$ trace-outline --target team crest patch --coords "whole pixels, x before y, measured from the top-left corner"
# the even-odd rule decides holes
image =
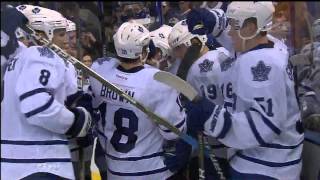
[[[253,81],[258,81],[260,82],[268,80],[268,76],[271,70],[271,66],[266,66],[263,61],[259,61],[257,65],[258,66],[252,67],[251,66],[251,71],[253,75]]]
[[[221,63],[220,62],[220,67],[222,72],[227,70],[231,67],[235,60],[234,58],[228,58],[225,60]]]
[[[214,63],[213,61],[208,61],[210,60],[206,59],[201,63],[199,64],[200,72],[207,72],[212,70],[212,67]]]
[[[106,61],[110,61],[111,59],[111,57],[109,57],[103,58],[105,57],[96,59],[96,63],[97,61],[99,65],[101,65]]]
[[[36,6],[33,10],[32,8],[32,12],[35,14],[39,13],[40,11],[41,10],[37,7]]]
[[[23,10],[27,8],[26,7],[25,5],[22,5],[18,7],[19,10]]]
[[[39,47],[36,49],[40,52],[40,56],[43,56],[49,58],[54,58],[54,53],[47,47]]]

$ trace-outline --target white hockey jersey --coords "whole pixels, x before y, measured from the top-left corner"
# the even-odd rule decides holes
[[[4,79],[4,98],[1,104],[1,179],[17,180],[37,172],[47,172],[71,179],[75,178],[66,136],[64,134],[71,126],[74,120],[74,114],[64,107],[64,102],[67,96],[76,92],[77,88],[76,83],[76,79],[73,72],[68,69],[73,65],[66,66],[65,62],[47,47],[34,46],[29,48],[25,48],[14,57],[9,60]]]
[[[275,44],[271,43],[258,46],[240,55],[237,60],[232,62],[226,69],[227,76],[222,85],[224,89],[223,93],[225,97],[230,96],[228,100],[230,112],[221,106],[216,106],[212,115],[205,124],[205,133],[214,137],[218,137],[219,140],[231,149],[228,153],[231,166],[236,170],[243,173],[261,174],[279,179],[299,179],[301,167],[301,155],[304,137],[301,125],[300,114],[294,90],[293,71],[288,62],[288,50],[279,44]]]
[[[99,124],[99,139],[102,146],[105,151],[108,167],[108,179],[148,180],[152,179],[163,180],[173,175],[163,163],[163,157],[164,153],[162,147],[165,139],[172,140],[178,137],[165,127],[156,124],[144,113],[121,97],[109,88],[93,78],[89,78],[94,96],[94,107],[105,102],[104,112],[102,112],[103,120]],[[184,110],[179,103],[178,98],[178,92],[172,88],[154,80],[153,75],[160,70],[155,68],[143,66],[137,67],[130,70],[125,70],[119,66],[116,59],[108,59],[110,60],[101,61],[93,64],[92,68],[107,80],[123,90],[129,95],[141,103],[150,110],[164,118],[183,132],[186,124]]]
[[[209,51],[203,55],[197,60],[193,64],[189,70],[187,77],[187,82],[194,87],[200,96],[207,98],[214,103],[219,105],[223,105],[224,99],[223,101],[223,97],[220,87],[219,89],[219,84],[222,72],[220,63],[228,59],[229,53],[225,48],[221,47],[214,50]],[[209,142],[212,146],[215,155],[221,158],[226,158],[226,149],[224,145],[219,142],[214,138],[209,138]]]

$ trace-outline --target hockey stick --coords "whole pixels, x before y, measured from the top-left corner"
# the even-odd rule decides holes
[[[200,97],[196,94],[198,94],[194,88],[189,84],[185,81],[178,77],[173,75],[172,74],[167,72],[159,71],[154,75],[154,79],[160,82],[172,87],[183,94],[186,97],[191,101],[196,101]],[[201,175],[204,170],[203,156],[203,152],[201,152],[201,149],[205,149],[204,153],[211,161],[220,177],[221,180],[222,180],[226,179],[219,164],[219,163],[216,158],[206,140],[206,138],[201,135],[198,134],[198,139],[200,147],[199,156],[200,156],[199,161],[199,179],[202,179]],[[186,58],[182,60],[182,61],[184,65],[180,66],[178,71],[180,76],[186,79],[188,71],[193,63],[199,55],[197,51],[200,53],[199,45],[198,47],[190,47],[187,52],[185,56]],[[206,147],[201,147],[201,146],[205,146]],[[194,43],[198,43],[197,41]]]
[[[62,59],[71,63],[77,68],[81,69],[89,75],[91,76],[100,82],[105,85],[116,93],[123,97],[123,98],[129,102],[134,106],[149,116],[151,120],[152,120],[157,124],[161,125],[165,127],[177,135],[186,142],[191,145],[193,149],[197,149],[198,147],[197,142],[195,139],[188,135],[182,132],[163,118],[157,115],[144,106],[133,98],[124,92],[119,88],[105,79],[97,73],[90,68],[84,65],[82,62],[68,54],[56,45],[50,42],[46,39],[38,35],[34,32],[30,35],[45,46],[49,48],[59,55]]]
[[[198,96],[196,95],[198,94],[191,85],[184,81],[180,78],[167,72],[162,71],[159,71],[154,75],[154,79],[160,82],[172,87],[181,93],[185,96],[191,101],[197,101]],[[208,146],[207,138],[203,136],[204,152],[205,156],[209,158],[214,166],[217,172],[220,177],[220,180],[224,180],[226,179],[220,166],[219,163],[216,158],[209,145]],[[199,150],[201,150],[201,146],[200,145]],[[199,173],[201,170],[201,168],[199,168]],[[199,144],[201,143],[199,140]]]
[[[202,45],[198,38],[194,38],[192,39],[191,40],[191,45],[188,49],[182,60],[182,61],[178,69],[177,76],[183,79],[184,80],[186,80],[189,70],[194,62],[199,58],[201,49],[202,49]],[[204,159],[204,154],[203,148],[204,150],[203,136],[201,132],[199,132],[197,136],[198,136],[199,147],[198,158],[199,167],[198,168],[198,176],[200,180],[204,180],[205,178]]]

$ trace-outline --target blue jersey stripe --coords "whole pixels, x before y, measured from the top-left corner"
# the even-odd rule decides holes
[[[256,112],[260,114],[263,121],[272,131],[278,135],[280,135],[281,131],[277,126],[273,124],[273,122],[264,116],[257,110],[253,108],[250,108],[250,110]]]
[[[226,135],[227,133],[230,129],[232,124],[231,115],[228,111],[225,111],[224,114],[224,123],[223,127],[221,131],[217,137],[219,139],[223,139]]]
[[[184,119],[176,125],[174,126],[179,129],[180,128],[184,125],[185,121],[185,119]],[[163,132],[169,133],[172,132],[171,130],[167,130],[167,129],[164,130],[160,128]]]
[[[266,161],[258,159],[244,155],[239,152],[237,152],[236,155],[241,158],[249,161],[252,162],[263,165],[271,167],[282,167],[294,165],[300,163],[301,159],[301,158],[291,161],[279,163],[278,162],[274,162]]]
[[[20,101],[24,100],[26,98],[36,94],[45,92],[51,95],[52,95],[52,91],[50,89],[44,88],[39,88],[32,90],[21,95],[19,98]]]
[[[163,156],[164,154],[164,152],[157,152],[149,155],[137,157],[133,157],[121,158],[113,156],[109,154],[105,153],[107,157],[113,160],[126,161],[136,161],[141,160],[148,159],[160,156]]]
[[[261,146],[262,147],[278,149],[294,149],[300,146],[303,142],[304,141],[299,142],[298,144],[289,146],[285,145],[269,143],[267,143],[263,140],[261,136],[257,130],[251,115],[249,111],[245,111],[245,114],[249,123],[251,129],[255,137]]]
[[[1,144],[19,145],[67,145],[68,143],[68,141],[60,140],[51,140],[35,141],[24,141],[8,140],[1,140]]]
[[[51,96],[50,100],[45,104],[42,106],[31,111],[27,113],[25,113],[25,116],[28,118],[41,112],[44,111],[50,107],[54,100],[54,98],[55,97]]]
[[[261,146],[265,144],[264,140],[262,138],[257,130],[251,115],[249,111],[246,111],[244,112],[248,121],[250,127],[256,139]]]
[[[10,163],[40,163],[57,162],[71,162],[71,159],[69,158],[56,158],[40,159],[17,159],[5,158],[1,158],[1,162]]]
[[[119,176],[142,176],[154,174],[160,173],[165,171],[169,169],[166,167],[164,167],[159,169],[148,171],[139,172],[129,173],[117,172],[113,171],[108,168],[108,171],[113,174]]]

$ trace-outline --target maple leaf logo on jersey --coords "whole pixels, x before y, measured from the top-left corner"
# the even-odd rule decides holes
[[[39,47],[36,49],[40,52],[40,56],[44,56],[48,58],[53,58],[54,57],[54,53],[47,47]]]
[[[210,60],[206,59],[201,63],[199,64],[200,72],[207,72],[212,70],[212,67],[214,63],[213,61],[208,61]]]
[[[225,60],[221,63],[220,62],[220,67],[222,72],[225,71],[230,68],[235,60],[234,58],[228,58]]]
[[[258,81],[260,82],[268,80],[268,74],[269,74],[271,70],[271,66],[266,66],[263,61],[259,61],[257,65],[258,66],[252,67],[251,66],[251,71],[253,75],[253,81]]]

